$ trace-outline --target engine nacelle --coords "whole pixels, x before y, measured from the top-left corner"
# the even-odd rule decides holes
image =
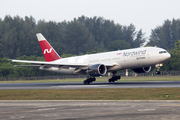
[[[102,64],[94,64],[96,65],[92,65],[88,68],[87,73],[91,76],[102,76],[106,74],[107,70],[106,66]]]
[[[150,72],[151,68],[151,66],[147,67],[145,67],[133,69],[132,70],[137,73],[146,73]]]

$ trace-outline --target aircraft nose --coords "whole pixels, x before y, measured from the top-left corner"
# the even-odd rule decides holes
[[[169,59],[171,56],[169,52],[167,55],[167,59]]]
[[[162,62],[163,62],[169,59],[171,56],[171,55],[167,52],[163,54],[160,54],[160,59],[158,59]]]
[[[166,61],[167,60],[171,57],[170,53],[166,53],[164,56],[164,60]]]

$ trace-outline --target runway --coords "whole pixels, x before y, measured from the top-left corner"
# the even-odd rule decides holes
[[[50,119],[57,120],[126,120],[124,119],[133,120],[146,120],[144,119],[150,120],[152,119],[157,120],[176,120],[180,119],[180,101],[152,101],[154,100],[146,101],[111,101],[37,101],[8,101],[2,100],[4,101],[0,101],[0,119],[3,120],[8,120],[15,119],[22,120],[26,119],[31,120],[31,119],[36,120],[41,120],[39,119],[48,120],[52,120]]]
[[[83,83],[77,82],[59,83],[2,83],[0,84],[0,88],[1,90],[16,89],[76,89],[97,88],[180,88],[180,81],[142,81],[138,81],[134,82],[117,82],[113,83],[103,82],[95,82],[89,85],[84,85]]]

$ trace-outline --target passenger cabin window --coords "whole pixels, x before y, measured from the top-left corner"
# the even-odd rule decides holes
[[[160,51],[159,54],[166,53],[168,52],[166,51]]]

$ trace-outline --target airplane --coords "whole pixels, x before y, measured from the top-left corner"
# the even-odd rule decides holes
[[[159,70],[162,65],[162,63],[169,59],[171,56],[165,49],[156,47],[143,47],[131,49],[113,51],[109,52],[100,53],[92,54],[88,54],[80,56],[61,58],[58,54],[45,38],[41,33],[37,33],[36,35],[43,53],[44,57],[46,61],[35,61],[21,60],[9,59],[13,62],[29,63],[32,65],[16,65],[16,67],[39,67],[39,69],[44,70],[56,72],[58,72],[62,74],[78,74],[87,75],[87,79],[82,82],[85,84],[89,84],[95,81],[97,76],[103,76],[108,72],[112,72],[112,77],[108,80],[110,83],[118,80],[122,77],[117,75],[117,71],[125,69],[131,69],[136,73],[147,73],[151,70],[151,66],[155,65],[157,68],[157,74],[161,74]]]

